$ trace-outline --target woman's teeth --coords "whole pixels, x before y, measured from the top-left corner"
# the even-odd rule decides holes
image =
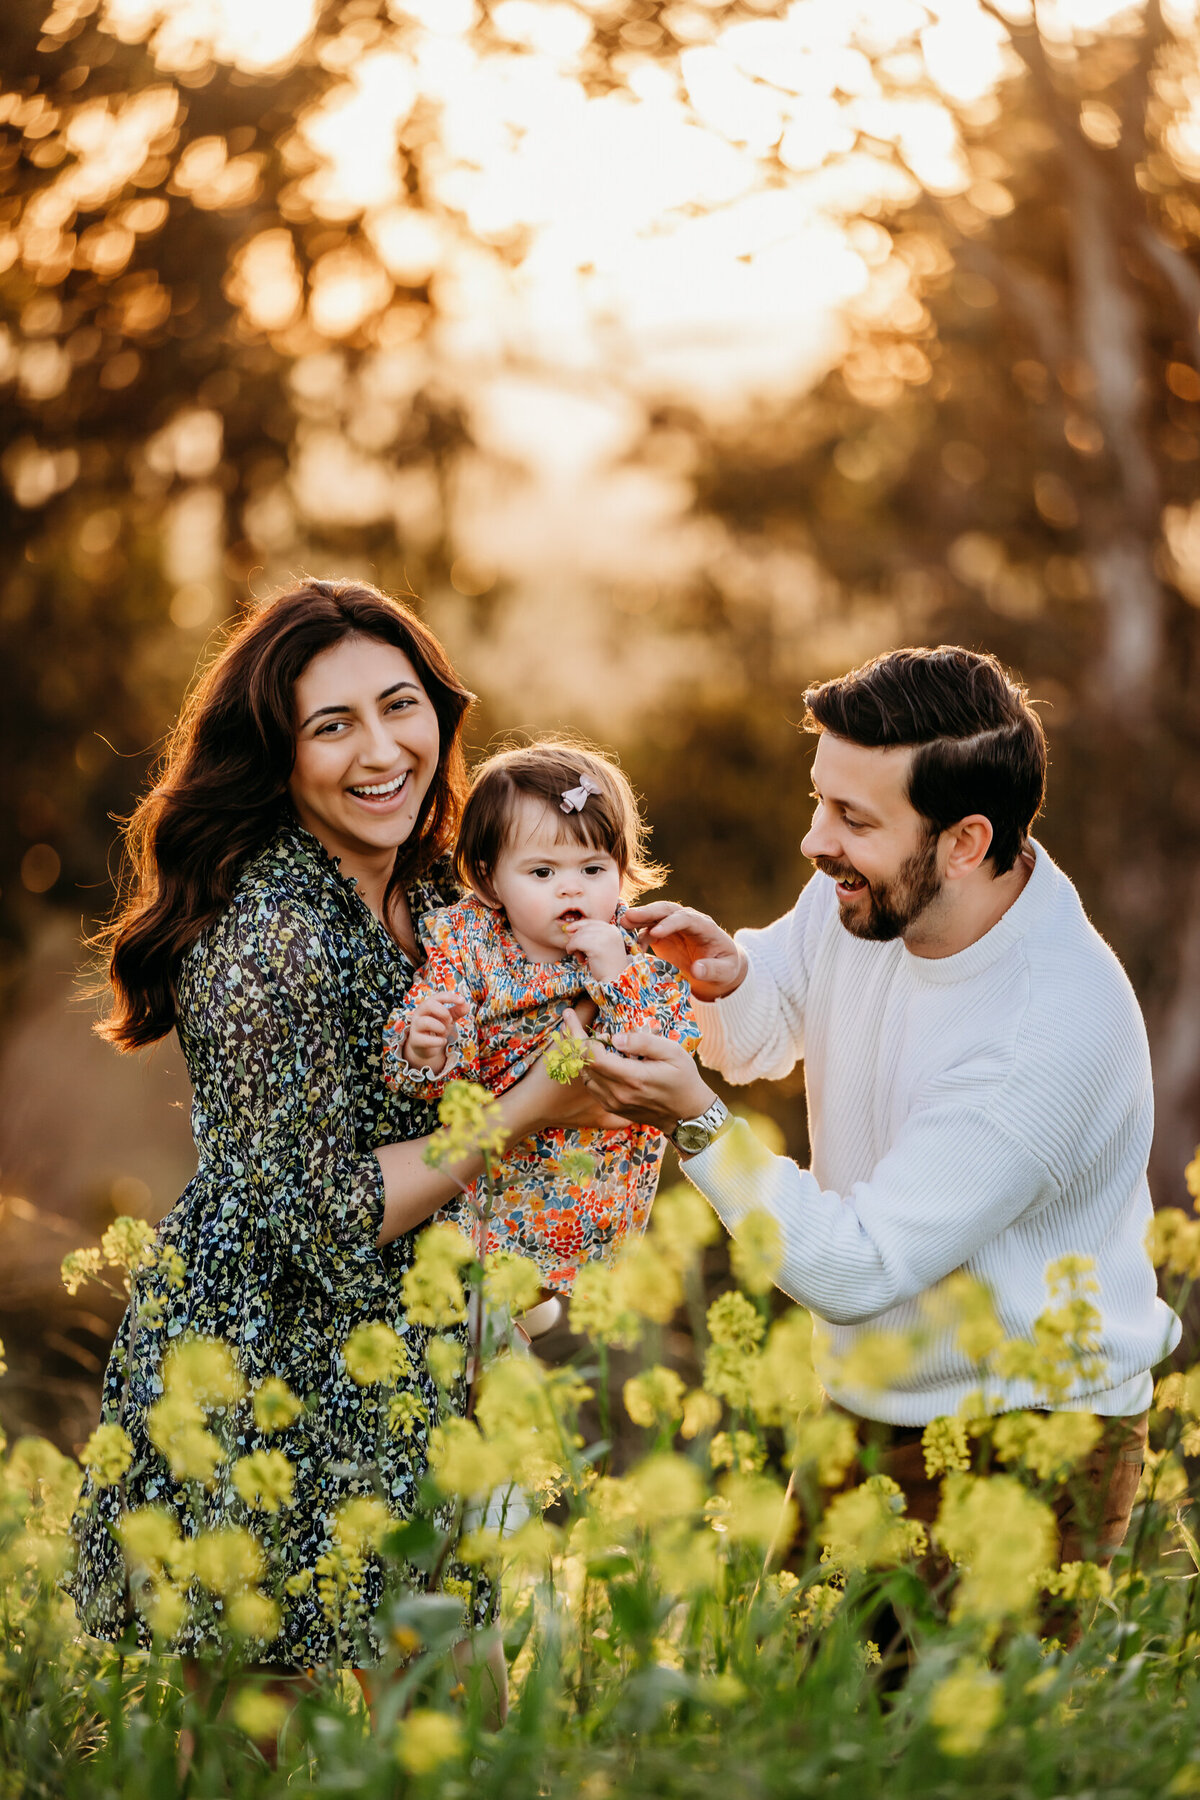
[[[404,771],[400,776],[385,784],[352,786],[350,790],[355,796],[370,798],[385,798],[394,796],[402,787],[407,779],[408,771]]]

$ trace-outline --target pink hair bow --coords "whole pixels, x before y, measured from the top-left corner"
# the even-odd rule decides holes
[[[581,773],[578,786],[561,792],[561,810],[565,813],[583,810],[590,795],[599,795],[602,787],[586,775]]]

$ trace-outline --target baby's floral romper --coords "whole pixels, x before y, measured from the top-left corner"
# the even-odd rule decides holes
[[[232,1523],[275,1543],[276,1568],[265,1584],[282,1603],[282,1630],[273,1642],[253,1647],[256,1660],[299,1667],[376,1661],[381,1645],[370,1623],[384,1588],[379,1558],[368,1558],[358,1601],[334,1625],[309,1577],[331,1545],[331,1519],[337,1505],[351,1495],[381,1493],[398,1520],[413,1513],[440,1402],[424,1356],[430,1333],[406,1319],[400,1283],[414,1253],[412,1235],[377,1247],[385,1199],[375,1146],[425,1136],[437,1123],[419,1097],[392,1092],[383,1082],[378,1050],[389,1009],[414,976],[410,962],[319,842],[290,818],[243,873],[230,906],[186,953],[178,985],[178,1034],[194,1088],[192,1123],[199,1159],[197,1174],[159,1228],[158,1243],[175,1246],[187,1268],[181,1289],[163,1289],[161,1324],[122,1322],[103,1385],[102,1420],[122,1424],[134,1444],[134,1461],[123,1483],[125,1507],[159,1504],[174,1513],[185,1537]],[[147,1412],[164,1391],[159,1366],[164,1350],[186,1332],[222,1338],[232,1347],[250,1388],[278,1376],[306,1406],[289,1428],[268,1434],[256,1427],[250,1398],[209,1420],[229,1452],[210,1487],[176,1481],[147,1434]],[[97,1487],[89,1475],[74,1523],[78,1559],[68,1585],[87,1631],[115,1640],[133,1623],[143,1645],[150,1629],[131,1597],[115,1532],[123,1505],[119,1486]],[[341,1352],[355,1326],[380,1319],[395,1329],[409,1350],[403,1425],[388,1429],[384,1390],[354,1384]],[[282,1450],[296,1470],[293,1503],[269,1519],[249,1510],[231,1480],[232,1461],[261,1449]],[[408,889],[415,925],[456,895],[443,866]],[[190,1651],[214,1636],[222,1600],[198,1594],[192,1617],[171,1647]],[[451,1580],[472,1599],[477,1623],[490,1617],[493,1598],[485,1582],[452,1565]],[[135,1302],[156,1288],[154,1271],[138,1276]]]
[[[429,958],[388,1022],[384,1056],[387,1082],[410,1097],[438,1097],[451,1080],[471,1079],[498,1095],[518,1080],[542,1054],[569,1006],[588,996],[598,1004],[597,1033],[654,1029],[692,1048],[700,1039],[686,980],[668,963],[638,949],[635,935],[625,932],[630,960],[616,982],[595,981],[579,957],[546,964],[529,959],[516,941],[502,912],[471,896],[423,921],[420,930]],[[546,1287],[568,1293],[583,1262],[610,1262],[626,1239],[645,1230],[665,1148],[664,1134],[651,1127],[632,1124],[623,1130],[549,1128],[508,1147],[500,1165],[503,1194],[488,1229],[486,1250],[511,1250],[536,1261]],[[441,1073],[410,1068],[401,1054],[414,1010],[426,994],[455,989],[470,1002]],[[474,1236],[477,1217],[466,1199],[444,1207],[439,1215]],[[584,1151],[593,1159],[594,1173],[584,1178],[558,1166],[567,1151]]]

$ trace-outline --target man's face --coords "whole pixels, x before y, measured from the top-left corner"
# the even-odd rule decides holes
[[[835,880],[841,923],[853,935],[875,941],[889,941],[903,935],[942,893],[942,878],[938,860],[939,836],[931,833],[906,796],[912,749],[907,747],[884,749],[863,747],[825,731],[819,739],[812,772],[816,810],[801,852]]]

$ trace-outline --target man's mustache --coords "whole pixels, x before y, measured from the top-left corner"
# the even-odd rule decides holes
[[[850,865],[838,862],[827,857],[817,856],[812,859],[819,870],[837,880],[843,880],[866,879],[860,873]]]

